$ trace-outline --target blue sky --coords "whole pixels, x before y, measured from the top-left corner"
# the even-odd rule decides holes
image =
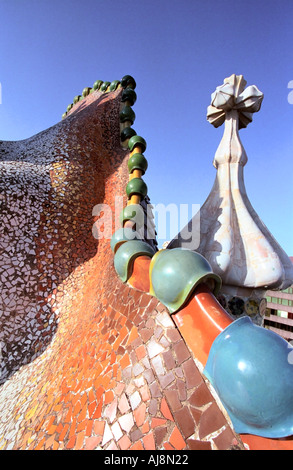
[[[288,255],[293,255],[293,105],[288,102],[289,89],[288,84],[293,78],[293,0],[287,0],[155,0],[102,1],[98,0],[0,0],[0,78],[2,94],[0,109],[0,140],[20,140],[31,136],[57,123],[68,105],[85,86],[91,86],[98,79],[110,81],[119,80],[126,74],[132,75],[137,83],[137,101],[133,108],[136,114],[134,129],[146,139],[148,145],[145,155],[149,163],[149,168],[144,178],[149,188],[149,195],[153,204],[203,204],[213,184],[216,172],[212,164],[213,157],[222,136],[223,128],[215,129],[205,120],[211,93],[232,73],[243,75],[249,85],[255,84],[265,95],[260,112],[255,114],[252,123],[239,133],[248,156],[248,162],[245,168],[245,183],[248,195],[254,208]]]

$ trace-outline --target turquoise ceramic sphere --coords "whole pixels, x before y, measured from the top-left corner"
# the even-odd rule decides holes
[[[249,317],[245,316],[235,321],[224,330],[216,339],[212,345],[204,373],[211,382],[228,413],[231,419],[234,428],[237,433],[247,433],[272,438],[279,438],[293,435],[293,348],[282,338],[272,331],[253,324]]]

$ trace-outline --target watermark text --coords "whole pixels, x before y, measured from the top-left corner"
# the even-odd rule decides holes
[[[288,102],[289,104],[293,104],[293,81],[293,80],[289,81],[287,88],[288,87],[290,89],[292,89],[292,91],[289,92],[288,97]]]
[[[141,239],[154,240],[152,239],[169,240],[179,237],[181,242],[187,243],[190,249],[194,249],[198,248],[200,240],[200,204],[171,204],[165,205],[160,203],[153,205],[148,203],[144,209],[141,205],[133,205],[132,208],[131,220],[135,227],[136,232]],[[113,208],[106,204],[98,204],[92,209],[92,214],[95,219],[92,229],[92,233],[95,239],[111,239],[112,235],[121,227],[120,215],[123,210],[123,196],[115,196],[115,204]]]

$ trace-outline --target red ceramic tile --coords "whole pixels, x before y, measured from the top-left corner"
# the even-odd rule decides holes
[[[181,410],[174,412],[174,417],[185,439],[189,437],[195,433],[196,429],[196,424],[187,406],[186,406],[181,409]]]
[[[212,447],[210,442],[208,441],[203,441],[191,439],[188,439],[187,442],[188,448],[191,450],[203,450],[207,451],[212,450]]]
[[[213,438],[213,441],[216,445],[219,450],[226,450],[234,446],[240,445],[236,438],[233,432],[230,428],[225,428],[220,434]]]
[[[210,434],[218,430],[226,424],[226,420],[225,420],[224,416],[217,406],[215,402],[214,402],[204,411],[200,420],[199,434],[199,438],[201,439]]]
[[[76,437],[75,435],[71,437],[68,442],[66,446],[67,449],[73,449],[75,445],[76,441]]]
[[[191,358],[184,363],[183,362],[182,367],[184,371],[187,387],[189,389],[197,386],[202,383],[203,380],[201,375],[192,358]]]
[[[92,417],[95,410],[96,410],[97,406],[98,405],[96,401],[93,402],[88,405],[88,411],[90,419]]]
[[[166,438],[167,434],[167,427],[159,427],[154,429],[155,440],[157,448],[161,446],[163,442]]]
[[[148,401],[150,398],[150,393],[148,385],[144,385],[144,386],[140,388],[140,393],[141,397],[144,402]]]
[[[211,393],[206,385],[203,381],[196,389],[192,395],[191,396],[189,401],[191,405],[195,406],[196,407],[200,407],[209,403],[213,401],[214,400]]]
[[[102,399],[97,406],[92,416],[93,419],[99,419],[101,416],[103,404],[103,403]]]

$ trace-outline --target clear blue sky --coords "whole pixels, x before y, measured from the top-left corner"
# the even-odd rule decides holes
[[[149,163],[149,168],[144,178],[149,188],[149,195],[153,204],[203,204],[211,189],[216,172],[212,164],[213,157],[222,136],[223,128],[215,129],[205,120],[211,94],[224,78],[234,73],[243,75],[249,85],[255,84],[265,94],[261,112],[255,114],[252,123],[239,134],[248,155],[248,163],[245,168],[245,182],[248,195],[254,208],[288,255],[293,255],[293,104],[288,103],[288,84],[293,78],[293,0],[137,0],[117,1],[83,0],[0,0],[0,80],[2,87],[2,103],[0,107],[0,140],[20,140],[31,136],[55,124],[76,95],[99,79],[106,81],[119,80],[126,74],[133,75],[137,83],[137,101],[133,108],[136,114],[134,129],[147,140],[148,146],[145,155]]]

